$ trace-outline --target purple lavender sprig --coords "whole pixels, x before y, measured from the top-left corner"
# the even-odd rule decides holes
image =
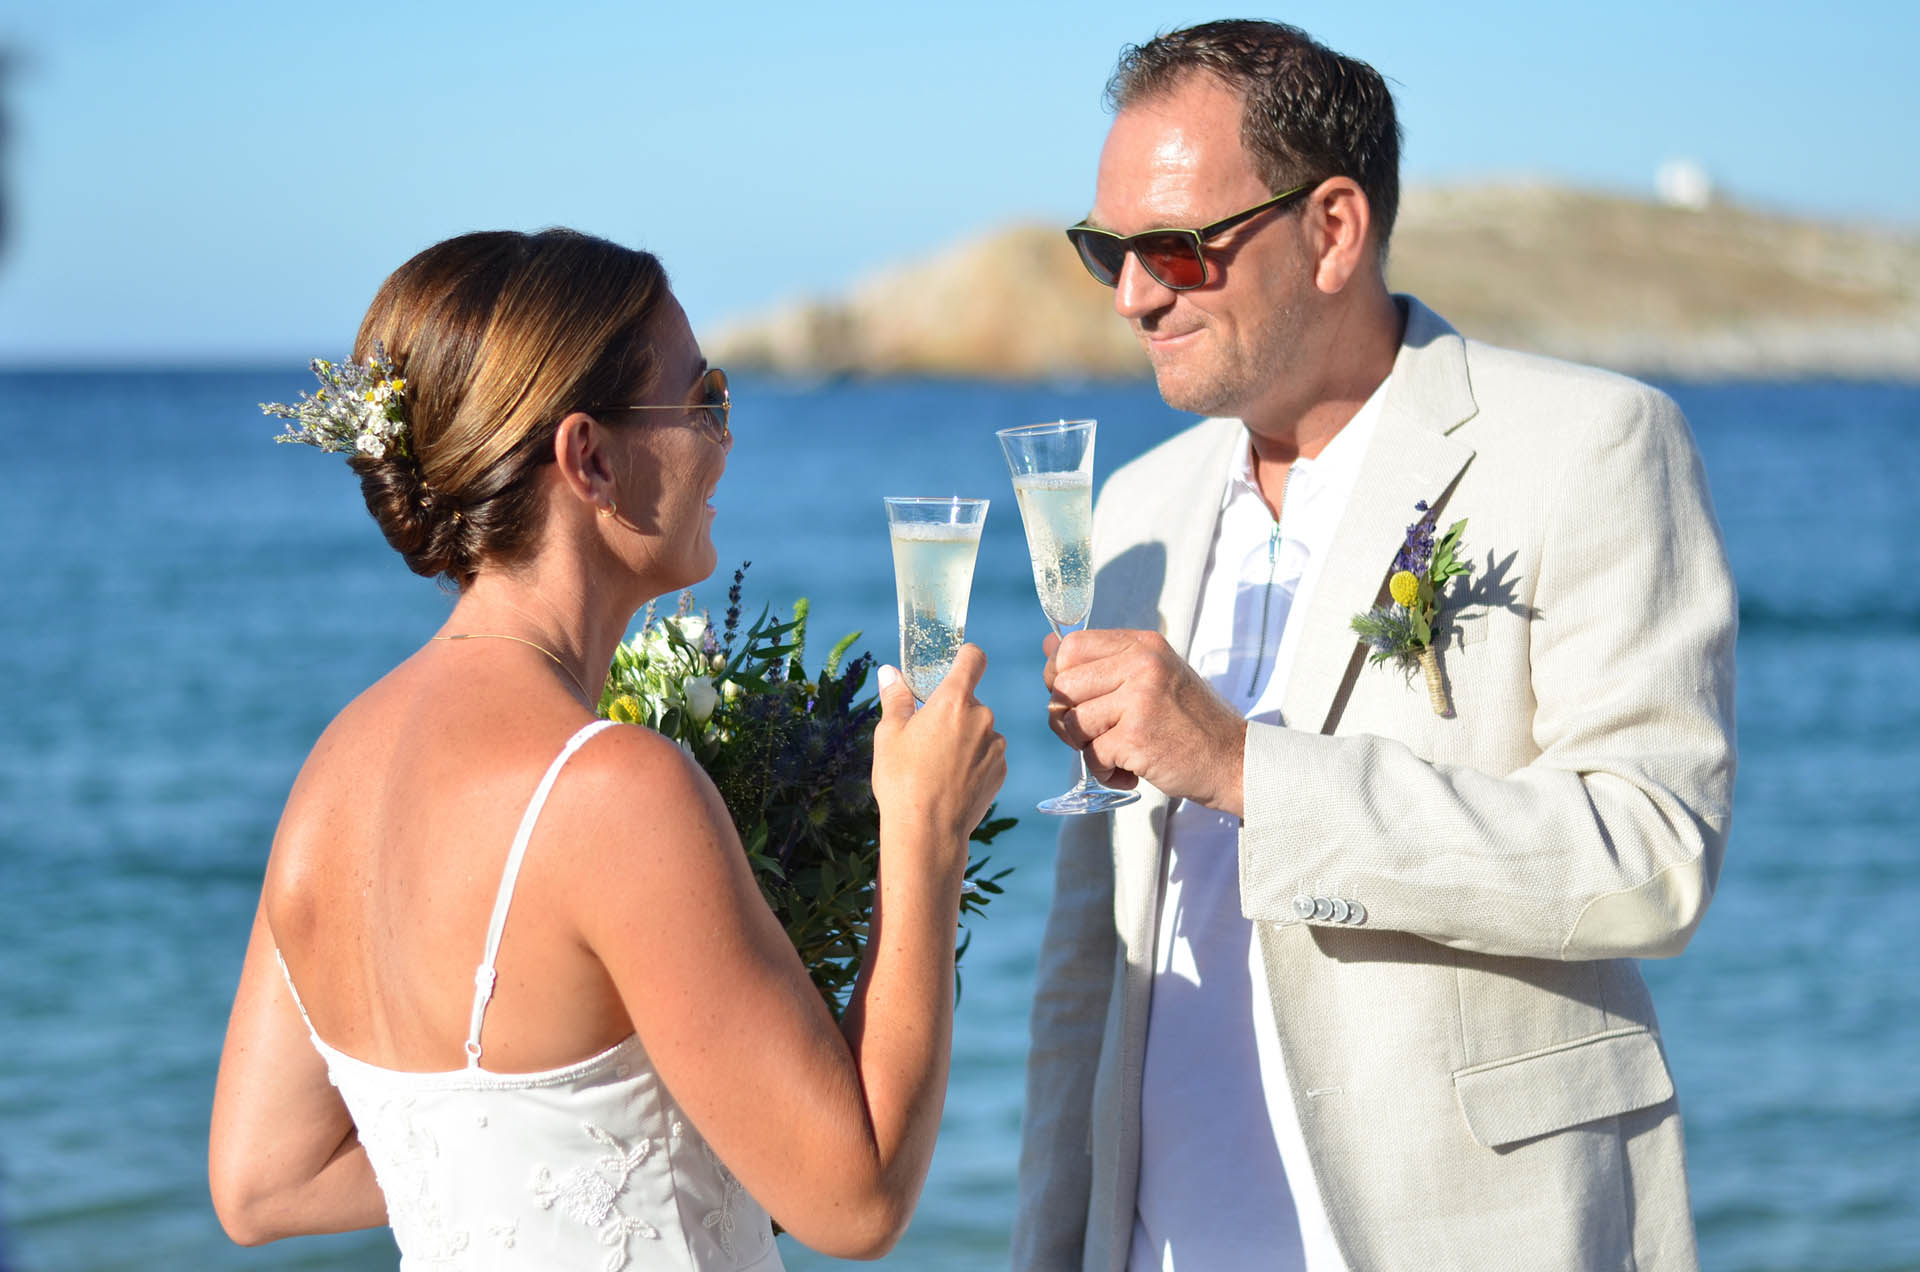
[[[1435,515],[1425,500],[1416,503],[1416,510],[1425,515],[1407,527],[1405,541],[1395,557],[1392,568],[1393,572],[1406,571],[1418,576],[1427,574],[1434,550]]]

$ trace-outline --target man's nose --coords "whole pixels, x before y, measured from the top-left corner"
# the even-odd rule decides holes
[[[1156,280],[1142,265],[1136,253],[1130,251],[1125,256],[1116,282],[1114,300],[1116,310],[1122,317],[1134,320],[1172,305],[1177,293]]]

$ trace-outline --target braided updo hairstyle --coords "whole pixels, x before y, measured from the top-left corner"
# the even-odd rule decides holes
[[[483,563],[511,564],[536,547],[542,525],[535,472],[553,459],[556,426],[569,412],[598,403],[635,400],[652,389],[659,367],[648,333],[669,288],[664,270],[655,256],[564,228],[534,232],[472,232],[421,251],[384,281],[359,328],[353,357],[364,364],[379,341],[406,383],[409,453],[393,447],[382,458],[357,453],[348,462],[360,478],[364,500],[390,544],[418,574],[443,577],[464,589]]]

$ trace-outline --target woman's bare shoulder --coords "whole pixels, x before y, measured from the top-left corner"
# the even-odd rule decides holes
[[[660,734],[642,726],[619,724],[604,729],[580,748],[555,786],[549,805],[555,822],[585,861],[617,861],[625,868],[635,868],[664,853],[669,860],[705,849],[738,856],[738,838],[724,803],[710,778],[684,750]]]

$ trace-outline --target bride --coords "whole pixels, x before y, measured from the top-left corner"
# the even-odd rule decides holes
[[[345,708],[320,737],[293,787],[271,852],[221,1061],[210,1136],[210,1184],[220,1222],[242,1244],[391,1223],[405,1268],[779,1268],[768,1216],[805,1244],[838,1257],[878,1257],[905,1229],[930,1161],[944,1097],[951,1039],[954,938],[967,838],[1004,776],[1004,743],[973,693],[986,660],[969,645],[924,708],[884,670],[871,782],[881,815],[880,878],[866,959],[843,1022],[836,1025],[758,890],[718,792],[676,745],[647,729],[595,721],[596,688],[637,609],[712,572],[711,504],[732,444],[724,374],[707,366],[656,258],[570,231],[468,234],[423,251],[386,280],[361,325],[354,360],[387,369],[349,462],[387,539],[416,572],[450,578],[459,594],[444,629]]]

